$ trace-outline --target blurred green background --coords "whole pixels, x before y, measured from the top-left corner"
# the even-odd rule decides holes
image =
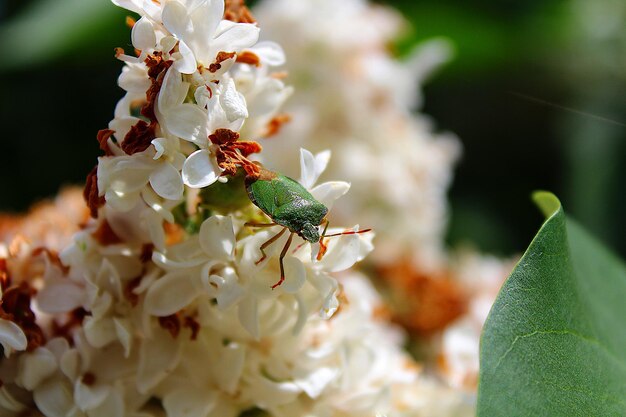
[[[542,220],[528,197],[534,189],[548,189],[560,196],[566,210],[622,255],[626,255],[626,191],[622,182],[626,175],[626,1],[622,0],[418,0],[384,0],[401,11],[412,25],[392,48],[401,58],[417,43],[435,37],[447,37],[454,46],[455,58],[426,83],[424,112],[432,116],[438,130],[452,131],[462,139],[464,150],[449,194],[452,210],[448,242],[453,245],[467,242],[498,255],[524,251]],[[0,211],[22,211],[35,201],[55,194],[61,184],[81,183],[99,154],[95,133],[107,124],[122,93],[115,83],[122,64],[113,58],[114,46],[130,46],[129,32],[124,23],[125,13],[105,0],[0,0],[0,117],[3,146],[0,155]]]

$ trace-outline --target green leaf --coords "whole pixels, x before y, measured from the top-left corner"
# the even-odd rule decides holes
[[[500,292],[486,322],[481,341],[481,365],[478,400],[478,417],[507,416],[593,417],[626,416],[626,266],[607,250],[574,221],[566,217],[557,198],[550,193],[538,192],[533,198],[548,218]]]

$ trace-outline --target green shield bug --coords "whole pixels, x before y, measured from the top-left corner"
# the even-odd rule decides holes
[[[279,256],[280,280],[272,286],[272,290],[282,284],[285,279],[283,260],[291,244],[294,234],[311,243],[320,243],[320,248],[316,259],[321,260],[327,248],[323,241],[325,237],[364,233],[371,230],[347,231],[330,235],[325,235],[329,222],[325,219],[329,209],[316,199],[298,182],[284,175],[265,169],[258,163],[250,161],[247,156],[261,151],[260,145],[252,141],[238,141],[239,133],[226,129],[218,129],[208,138],[216,148],[216,157],[219,165],[223,170],[222,175],[229,175],[236,181],[239,167],[245,171],[245,189],[251,202],[269,216],[273,223],[246,223],[247,226],[258,227],[283,226],[280,231],[261,245],[260,249],[262,256],[255,264],[260,264],[267,257],[265,249],[280,238],[288,229],[290,234]],[[219,194],[223,187],[217,187],[200,194],[207,199],[217,192],[217,201],[226,201],[225,197]],[[236,205],[242,202],[233,195],[226,199]],[[325,222],[323,234],[319,234],[319,226]]]
[[[358,231],[348,231],[331,235],[325,235],[328,225],[326,218],[328,209],[325,205],[318,201],[298,182],[284,175],[259,167],[259,174],[254,176],[248,175],[245,180],[245,186],[249,199],[271,219],[273,223],[246,223],[247,226],[258,227],[264,227],[283,226],[282,230],[261,245],[260,249],[262,256],[256,263],[261,263],[267,256],[264,250],[277,240],[289,229],[290,234],[279,256],[280,280],[272,286],[272,290],[281,285],[285,279],[283,261],[291,244],[294,234],[311,243],[321,243],[318,261],[327,249],[322,240],[326,237],[369,232],[370,229]],[[324,231],[320,236],[319,227],[324,222],[326,223]]]

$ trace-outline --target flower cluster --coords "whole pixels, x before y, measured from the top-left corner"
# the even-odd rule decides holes
[[[358,211],[360,220],[377,231],[376,250],[368,260],[372,277],[379,279],[392,306],[394,319],[405,327],[420,343],[419,351],[427,351],[439,361],[432,368],[440,370],[439,376],[452,386],[475,390],[478,365],[478,349],[480,333],[488,309],[499,287],[512,267],[511,263],[473,252],[460,254],[444,250],[445,225],[448,215],[446,193],[452,174],[453,165],[460,153],[460,144],[454,135],[435,133],[431,120],[415,111],[421,103],[420,84],[431,71],[447,59],[451,50],[445,41],[433,40],[419,46],[405,59],[396,58],[388,48],[403,27],[403,19],[391,10],[363,0],[297,0],[263,0],[254,12],[269,25],[266,32],[281,43],[290,59],[286,64],[295,87],[293,96],[285,105],[292,119],[276,135],[264,142],[264,156],[279,162],[280,170],[293,173],[297,168],[290,159],[281,156],[304,144],[311,149],[331,149],[338,157],[329,166],[330,174],[351,181],[350,198],[339,201],[332,215],[342,222]]]
[[[117,49],[116,56],[125,63],[118,84],[127,92],[115,108],[115,118],[97,136],[103,155],[89,175],[84,192],[91,218],[78,225],[70,243],[47,246],[47,241],[62,242],[70,232],[62,228],[45,239],[18,237],[0,246],[0,342],[6,359],[0,363],[0,415],[14,416],[39,413],[47,417],[142,417],[157,416],[232,417],[262,413],[276,417],[413,416],[445,412],[457,416],[467,405],[454,396],[441,399],[439,385],[423,379],[419,369],[402,349],[402,335],[385,321],[384,309],[374,290],[350,268],[372,250],[373,233],[326,231],[335,237],[311,245],[297,232],[277,236],[277,225],[256,232],[247,226],[265,218],[246,196],[247,182],[260,180],[260,164],[248,159],[262,151],[256,140],[275,132],[283,116],[277,111],[291,92],[274,68],[284,63],[283,51],[275,42],[258,42],[259,28],[247,7],[235,0],[112,0],[116,4],[140,15],[138,20],[131,19],[133,54]],[[330,152],[311,153],[302,149],[300,187],[328,208],[350,188],[344,181],[315,184],[330,160]],[[284,266],[285,281],[274,286]],[[278,161],[263,155],[267,167]]]
[[[379,263],[389,263],[407,257],[424,269],[434,270],[442,266],[446,258],[442,239],[447,218],[446,190],[452,176],[452,166],[459,154],[460,145],[452,134],[435,134],[430,119],[411,113],[420,103],[419,84],[433,68],[448,58],[449,48],[444,41],[433,41],[420,47],[405,61],[398,60],[389,52],[388,47],[401,30],[403,21],[393,10],[369,4],[366,0],[347,0],[339,2],[331,0],[312,1],[267,0],[261,2],[255,12],[267,25],[266,33],[281,43],[290,58],[287,67],[296,91],[285,107],[292,119],[276,136],[264,142],[264,156],[280,162],[279,169],[287,173],[295,172],[297,168],[292,160],[280,156],[304,146],[314,151],[330,148],[337,157],[329,166],[329,173],[352,183],[351,196],[338,204],[332,215],[340,222],[346,222],[357,209],[360,220],[377,230],[377,250],[373,255]]]

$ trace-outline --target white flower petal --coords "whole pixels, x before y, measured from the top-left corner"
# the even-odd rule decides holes
[[[167,394],[163,397],[163,406],[168,416],[185,417],[206,417],[208,413],[215,407],[216,394],[198,387],[186,386],[185,387],[177,389]]]
[[[195,259],[191,259],[187,261],[175,261],[167,257],[163,254],[159,252],[154,252],[152,258],[153,262],[158,266],[163,269],[167,271],[176,271],[183,268],[190,268],[198,266],[206,262],[206,259],[199,258]]]
[[[207,49],[207,42],[212,42],[214,36],[219,24],[221,21],[224,14],[224,1],[218,0],[209,0],[207,1],[201,1],[198,7],[194,8],[191,16],[191,20],[194,31],[193,38],[198,47],[198,51]]]
[[[245,295],[246,290],[239,285],[236,274],[232,268],[226,268],[222,273],[223,276],[213,275],[208,275],[208,270],[203,272],[203,283],[207,292],[217,288],[217,295],[215,296],[219,308],[223,310],[228,308],[240,300]]]
[[[142,14],[143,11],[140,2],[142,1],[138,0],[112,0],[112,3],[118,6],[129,10],[138,14]]]
[[[182,171],[183,183],[193,188],[203,188],[215,182],[221,173],[221,169],[217,166],[217,162],[207,150],[202,149],[191,154],[184,163]]]
[[[368,253],[374,248],[371,242],[374,233],[369,232],[364,234],[355,234],[343,235],[329,238],[328,243],[328,251],[323,258],[317,265],[323,270],[330,272],[338,272],[349,268],[364,257]]]
[[[208,137],[206,128],[207,120],[207,114],[196,105],[189,103],[184,103],[171,109],[167,114],[165,122],[166,128],[173,134],[185,140],[193,142],[201,145],[206,144]]]
[[[256,373],[250,377],[249,384],[255,387],[255,394],[260,400],[263,407],[272,407],[291,403],[295,401],[298,395],[302,394],[302,389],[295,384],[294,382],[290,381],[281,382],[260,373]]]
[[[307,189],[311,189],[317,179],[315,171],[315,158],[311,152],[301,147],[300,151],[300,155],[301,177],[299,182]]]
[[[28,390],[32,391],[54,372],[57,368],[56,360],[53,354],[48,349],[41,347],[37,347],[34,351],[26,353],[20,356],[18,362],[18,367],[19,383]]]
[[[116,109],[115,117],[122,116],[130,116],[130,103],[137,98],[145,95],[146,90],[150,87],[151,83],[147,73],[146,66],[143,64],[128,64],[123,67],[120,75],[118,78],[118,85],[124,90],[133,94],[127,95],[121,100],[123,103],[118,103],[120,107]]]
[[[237,391],[240,379],[244,370],[246,355],[246,349],[244,346],[237,343],[230,343],[222,348],[219,355],[223,364],[227,364],[227,366],[217,366],[211,367],[211,371],[214,377],[214,379],[222,390],[231,395]]]
[[[320,152],[315,155],[315,164],[316,182],[319,177],[325,170],[330,160],[331,156],[331,150],[325,150]]]
[[[334,381],[339,372],[338,368],[321,367],[315,370],[304,377],[295,380],[294,383],[304,391],[310,398],[314,399],[320,396],[324,389],[333,381]]]
[[[87,340],[93,347],[101,348],[111,343],[117,339],[117,335],[113,321],[110,317],[105,317],[98,319],[89,316],[84,319],[83,329]]]
[[[189,276],[189,272],[184,270],[166,274],[155,282],[147,292],[144,309],[150,314],[156,316],[167,316],[176,313],[188,305],[198,296],[202,294],[202,287],[195,284],[196,279]]]
[[[165,199],[178,201],[182,198],[184,189],[182,178],[178,170],[168,163],[161,163],[159,168],[152,172],[150,176],[149,181],[154,191],[160,196]]]
[[[132,332],[132,325],[129,319],[123,318],[113,318],[114,323],[117,337],[121,344],[124,349],[124,357],[127,358],[129,357],[132,346],[133,337]]]
[[[233,257],[236,242],[234,229],[231,216],[214,215],[203,222],[200,228],[199,235],[199,241],[200,245],[209,258],[227,262]]]
[[[162,219],[169,223],[174,223],[175,220],[173,215],[169,209],[165,207],[165,202],[158,196],[153,189],[145,187],[140,194],[144,201],[153,211],[144,211],[141,216],[145,222],[144,229],[148,229],[152,237],[154,237],[150,228],[153,226],[152,221],[156,222],[155,227],[162,232]]]
[[[172,0],[165,3],[162,10],[162,21],[165,28],[179,39],[184,39],[185,35],[191,32],[193,29],[191,22],[188,15],[187,8],[182,4],[177,1]]]
[[[143,50],[153,49],[156,44],[156,37],[152,23],[146,17],[142,17],[135,23],[131,31],[131,37],[134,48],[144,51]]]
[[[121,143],[132,127],[140,120],[134,117],[126,116],[128,117],[117,117],[109,122],[108,128],[115,131],[114,136],[118,143]]]
[[[0,319],[0,345],[2,345],[6,357],[8,357],[12,350],[21,351],[26,349],[27,345],[27,340],[25,335],[21,328],[15,323],[11,321],[3,319]]]
[[[155,154],[153,158],[155,160],[157,160],[162,157],[167,148],[167,139],[163,138],[156,138],[151,141],[151,143],[155,149]]]
[[[76,349],[71,349],[64,353],[60,361],[60,368],[62,372],[66,377],[70,379],[74,379],[78,377],[79,368],[80,362],[80,353]]]
[[[256,298],[251,296],[248,296],[241,301],[238,305],[238,313],[240,322],[245,329],[257,340],[260,336],[260,326],[258,314],[258,302]]]
[[[189,83],[183,82],[181,72],[174,68],[170,68],[164,76],[162,85],[158,95],[157,106],[159,111],[163,114],[165,114],[176,107],[183,104],[185,98],[189,89]]]
[[[53,314],[67,312],[71,311],[80,306],[85,302],[85,296],[84,289],[75,282],[67,278],[52,278],[46,280],[43,288],[36,295],[37,306],[44,312]]]
[[[66,378],[54,378],[46,381],[34,391],[34,401],[38,410],[48,417],[66,417],[72,415],[76,408],[72,391],[72,388]]]
[[[271,66],[279,66],[284,64],[286,60],[284,51],[280,45],[274,42],[268,41],[261,41],[256,44],[251,50],[260,58],[262,63]]]
[[[125,406],[123,398],[121,394],[118,390],[113,390],[115,391],[111,391],[104,401],[99,405],[93,409],[89,410],[89,417],[125,417]]]
[[[292,331],[292,335],[299,335],[307,321],[308,317],[309,317],[310,309],[308,305],[300,294],[296,293],[294,296],[298,305],[298,314],[296,322]]]
[[[182,343],[172,337],[169,333],[157,326],[152,329],[154,340],[144,340],[141,346],[139,356],[139,362],[137,376],[137,387],[140,393],[146,393],[166,377],[171,372],[176,368],[180,360]]]
[[[20,413],[26,411],[26,406],[17,400],[13,394],[7,390],[6,386],[2,386],[0,389],[0,411],[4,411],[13,412],[8,414],[8,416],[20,415]]]
[[[248,117],[248,112],[245,99],[236,89],[233,79],[230,79],[225,89],[220,96],[220,103],[225,112],[228,121],[233,122],[236,120],[246,118]]]
[[[310,190],[311,194],[320,202],[323,204],[330,210],[336,200],[347,193],[350,187],[349,183],[341,181],[333,181],[331,182],[326,182],[318,185]]]
[[[217,31],[218,34],[211,44],[211,50],[217,52],[221,51],[232,52],[238,52],[245,48],[251,48],[258,40],[260,30],[255,24],[237,23],[225,20],[222,20],[219,25]]]
[[[92,409],[99,406],[107,397],[110,391],[110,387],[102,384],[96,384],[92,386],[85,385],[80,379],[75,383],[74,390],[74,398],[79,408],[84,411]]]
[[[285,280],[279,288],[288,293],[295,293],[300,290],[306,281],[306,271],[302,262],[297,258],[291,256],[284,258],[283,262],[285,270]]]
[[[56,337],[49,340],[45,345],[46,349],[50,351],[53,355],[56,361],[59,363],[64,355],[65,355],[70,348],[69,343],[66,338],[60,337]]]
[[[181,41],[179,44],[179,50],[175,61],[173,67],[179,71],[184,74],[192,74],[196,71],[197,67],[196,59],[192,50],[188,47],[186,43]]]

